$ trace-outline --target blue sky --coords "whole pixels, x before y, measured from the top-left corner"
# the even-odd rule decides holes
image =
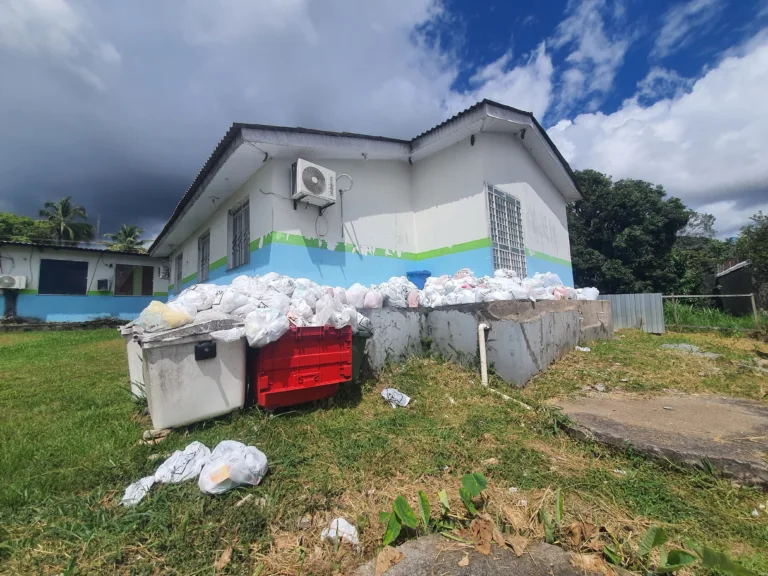
[[[219,0],[133,1],[59,0],[0,0],[0,67],[3,71],[0,111],[0,208],[34,216],[43,201],[70,194],[101,220],[103,233],[123,223],[137,223],[155,234],[230,124],[235,121],[300,126],[405,137],[417,134],[485,97],[535,113],[574,169],[593,168],[619,178],[641,178],[660,184],[691,207],[714,213],[721,236],[732,236],[758,209],[768,210],[768,0],[543,0],[539,2],[474,2],[463,0]]]

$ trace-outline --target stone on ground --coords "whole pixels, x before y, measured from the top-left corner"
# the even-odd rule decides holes
[[[764,403],[712,395],[671,395],[643,398],[622,394],[608,394],[556,401],[571,422],[567,429],[573,436],[623,448],[629,446],[642,453],[689,465],[700,466],[707,458],[717,470],[741,483],[768,487],[768,405]]]
[[[474,548],[462,545],[436,534],[409,541],[396,548],[404,557],[385,572],[386,576],[547,576],[604,576],[600,571],[592,571],[585,569],[585,562],[574,558],[579,555],[573,554],[555,546],[543,543],[531,544],[519,559],[510,548],[501,549],[494,544],[491,553],[487,556],[477,552]],[[376,576],[375,559],[355,570],[352,576]],[[600,561],[595,564],[595,569],[606,565]],[[463,565],[465,556],[469,559],[468,564]]]

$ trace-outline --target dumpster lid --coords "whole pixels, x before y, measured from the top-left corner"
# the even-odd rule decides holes
[[[220,318],[213,318],[209,317],[201,322],[195,322],[176,328],[168,330],[149,333],[150,332],[133,332],[135,338],[140,342],[155,342],[181,338],[208,333],[221,330],[228,330],[232,328],[240,327],[244,325],[242,321],[238,319],[222,313]]]

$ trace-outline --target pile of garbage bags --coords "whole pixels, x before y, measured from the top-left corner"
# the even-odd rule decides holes
[[[357,311],[386,306],[405,308],[425,307],[430,308],[460,304],[509,300],[558,300],[562,299],[595,300],[600,292],[595,288],[576,289],[565,286],[557,274],[545,273],[521,280],[513,270],[497,269],[493,276],[475,277],[471,270],[464,268],[454,274],[428,278],[422,291],[405,277],[393,277],[388,281],[369,287],[356,283],[348,288],[323,286],[303,277],[297,279],[271,272],[262,276],[239,276],[228,285],[198,284],[184,290],[170,303],[152,302],[134,322],[148,332],[171,329],[191,323],[223,318],[233,318],[241,321],[243,326],[212,333],[214,338],[231,342],[245,336],[252,347],[261,347],[280,338],[292,326],[332,326],[339,329],[350,325],[353,333],[371,330],[370,320]]]

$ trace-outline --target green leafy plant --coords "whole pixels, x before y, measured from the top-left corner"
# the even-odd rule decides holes
[[[545,535],[545,542],[549,544],[555,544],[555,525],[549,513],[543,505],[539,510],[539,519],[543,526]]]
[[[439,518],[433,521],[431,517],[432,507],[426,494],[420,490],[418,494],[418,517],[402,495],[398,495],[393,502],[392,512],[380,512],[379,521],[386,526],[382,541],[385,546],[395,542],[401,533],[403,526],[416,530],[421,526],[424,533],[428,533],[433,530],[441,531],[452,530],[457,524],[466,521],[465,517],[452,514],[446,490],[440,490],[438,494],[441,514]],[[459,490],[459,496],[472,517],[479,513],[472,498],[482,497],[482,491],[487,488],[487,480],[481,473],[465,474],[462,478],[462,485]]]
[[[636,553],[626,555],[619,544],[615,547],[605,546],[603,552],[609,562],[634,571],[641,571],[646,574],[670,574],[693,564],[699,559],[704,567],[735,576],[755,576],[754,573],[735,562],[724,553],[699,544],[692,541],[685,541],[685,547],[691,549],[673,549],[668,551],[666,547],[669,537],[664,529],[654,525],[647,530],[639,544]],[[652,564],[652,554],[657,548],[659,552],[659,561],[654,567]]]

